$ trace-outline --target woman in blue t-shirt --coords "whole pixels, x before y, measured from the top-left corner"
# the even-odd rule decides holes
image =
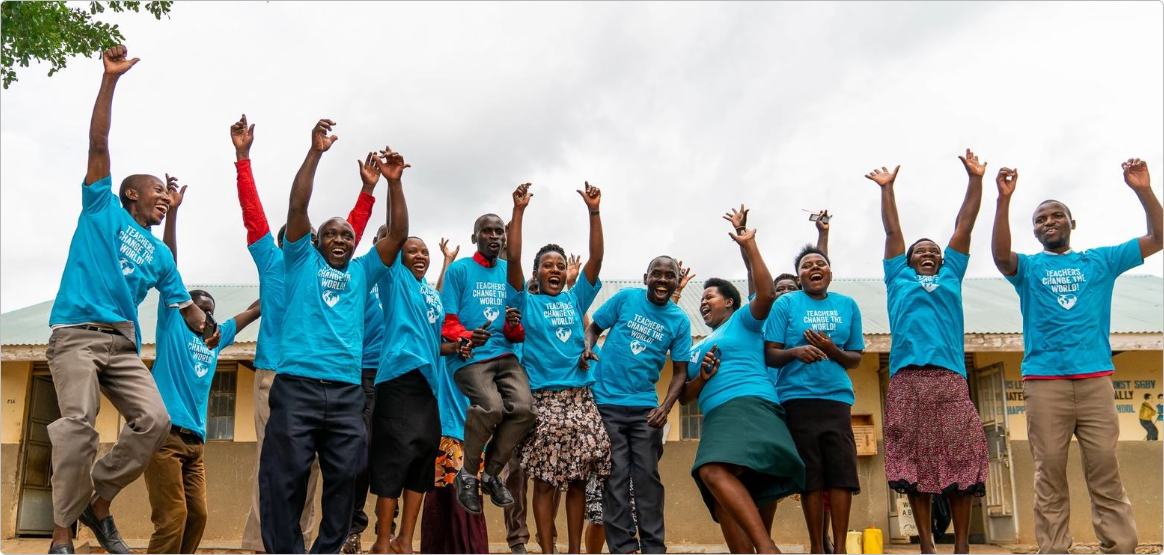
[[[978,413],[970,399],[965,370],[961,284],[967,268],[971,234],[980,206],[985,165],[968,149],[960,158],[970,179],[945,255],[934,240],[922,238],[906,249],[898,217],[894,193],[895,171],[875,170],[865,176],[880,185],[882,216],[885,232],[884,268],[891,333],[890,372],[885,418],[886,475],[890,488],[907,495],[915,516],[922,554],[935,552],[931,532],[931,495],[945,494],[951,505],[955,536],[954,553],[967,553],[972,495],[984,496],[989,462],[988,449]]]
[[[784,422],[783,411],[764,362],[762,329],[776,297],[774,283],[755,242],[755,230],[737,228],[732,237],[743,250],[746,264],[757,289],[753,302],[744,305],[737,289],[728,281],[716,277],[706,281],[699,310],[712,333],[692,348],[687,382],[680,400],[685,405],[697,399],[703,414],[702,431],[692,475],[714,520],[719,521],[726,542],[733,553],[776,553],[776,547],[761,516],[760,507],[803,489],[804,468]]]
[[[566,291],[568,263],[564,249],[554,244],[546,245],[534,256],[534,277],[537,282],[538,295],[527,291],[521,260],[523,214],[532,196],[529,183],[519,186],[513,193],[514,207],[507,241],[507,303],[522,312],[524,333],[522,364],[528,376],[533,395],[536,420],[535,429],[517,448],[522,468],[534,481],[533,508],[539,544],[544,554],[554,552],[553,526],[555,489],[565,491],[569,553],[580,553],[587,480],[596,473],[603,480],[610,472],[610,441],[590,389],[595,379],[581,359],[585,350],[583,318],[601,286],[599,278],[604,248],[599,206],[602,192],[586,183],[585,190],[579,190],[589,212],[589,257],[574,287]]]

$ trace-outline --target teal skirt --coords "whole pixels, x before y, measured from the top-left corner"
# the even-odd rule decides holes
[[[738,477],[750,494],[758,508],[789,495],[803,492],[805,477],[805,466],[798,454],[795,444],[786,426],[782,407],[758,397],[746,396],[727,401],[704,415],[699,445],[692,471],[692,475],[714,520],[718,522],[715,512],[715,498],[699,476],[698,469],[706,464],[719,463],[740,467],[744,470]]]

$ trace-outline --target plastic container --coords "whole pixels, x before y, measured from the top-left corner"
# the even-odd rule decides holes
[[[846,537],[846,551],[850,554],[862,554],[863,553],[862,543],[863,535],[860,531],[848,530]]]
[[[863,539],[863,553],[868,554],[883,554],[883,544],[882,531],[874,527],[870,527],[864,530]]]

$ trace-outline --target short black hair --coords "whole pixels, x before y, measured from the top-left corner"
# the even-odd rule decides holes
[[[189,295],[191,296],[191,300],[195,300],[201,298],[207,299],[208,300],[216,305],[216,301],[210,293],[204,290],[198,289],[188,290]]]
[[[537,269],[540,267],[540,261],[543,255],[549,252],[555,252],[560,254],[564,259],[568,258],[563,248],[556,244],[547,244],[537,251],[534,259],[533,268],[536,276]]]
[[[651,260],[648,264],[647,273],[649,273],[651,266],[655,264],[656,261],[662,260],[666,260],[670,262],[675,267],[676,273],[681,272],[681,268],[678,262],[674,257],[667,255],[659,255]]]
[[[789,280],[793,281],[796,285],[799,290],[800,286],[799,277],[789,273],[782,273],[774,278],[773,283],[774,285],[779,282],[785,280]]]
[[[145,174],[133,174],[124,178],[119,187],[119,198],[123,207],[127,208],[133,201],[129,198],[127,193],[129,189],[139,190],[140,185],[148,178],[153,177]]]
[[[810,244],[806,244],[795,258],[794,270],[798,273],[801,261],[806,255],[815,254],[822,256],[831,267],[831,262],[825,252],[815,246]]]
[[[505,221],[499,216],[492,213],[488,213],[478,217],[475,221],[473,229],[473,233],[475,236],[479,232],[482,225],[485,219],[492,217],[502,221],[503,225],[507,225]]]
[[[925,242],[931,242],[938,246],[938,243],[931,239],[923,237],[924,238],[919,239],[909,246],[906,252],[906,260],[907,266],[912,259],[913,254],[916,248],[920,243]],[[939,247],[940,250],[940,244]]]
[[[1043,206],[1047,204],[1053,203],[1058,204],[1062,206],[1066,212],[1068,219],[1071,220],[1073,219],[1070,208],[1064,203],[1060,201],[1053,199],[1048,199],[1043,201],[1036,206],[1036,213],[1038,208]]]
[[[714,287],[718,290],[720,294],[734,301],[732,305],[733,310],[741,308],[741,297],[739,291],[733,284],[726,280],[719,278],[710,278],[704,282],[704,289]]]

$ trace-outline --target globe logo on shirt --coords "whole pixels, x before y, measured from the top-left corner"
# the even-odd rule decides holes
[[[689,363],[693,364],[699,362],[699,353],[697,348],[693,348],[690,355]]]
[[[919,283],[923,288],[927,292],[931,292],[938,288],[937,276],[923,276],[919,275],[917,278]]]
[[[629,347],[633,354],[637,356],[645,350],[646,346],[637,340],[633,340],[629,345]]]
[[[1064,294],[1058,296],[1058,301],[1059,305],[1065,309],[1070,310],[1075,305],[1077,301],[1077,297],[1072,294]]]
[[[207,374],[209,369],[204,365],[200,363],[195,363],[194,370],[195,374],[198,378],[202,378]]]
[[[122,274],[127,276],[133,273],[135,269],[126,258],[122,257],[119,261],[121,268]]]
[[[436,311],[430,307],[427,312],[427,317],[430,324],[436,324],[438,317]]]
[[[488,307],[484,309],[483,314],[487,321],[492,321],[496,320],[500,313],[498,309],[492,307]]]
[[[556,335],[559,340],[564,343],[568,341],[572,334],[572,330],[566,328],[560,327],[556,331]]]
[[[334,307],[339,300],[339,295],[335,292],[331,290],[325,290],[322,294],[322,300],[330,307]]]

